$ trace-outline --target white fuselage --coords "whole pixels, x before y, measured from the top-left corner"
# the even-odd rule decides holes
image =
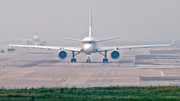
[[[35,42],[39,42],[40,40],[39,41],[39,36],[35,35],[33,38],[34,43]]]
[[[82,51],[83,52],[89,55],[92,53],[95,53],[97,50],[97,44],[94,38],[92,37],[85,37],[82,41],[81,43]]]

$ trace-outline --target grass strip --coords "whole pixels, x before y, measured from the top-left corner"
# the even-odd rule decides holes
[[[70,88],[47,88],[43,87],[39,88],[34,88],[26,89],[28,88],[16,89],[9,89],[1,88],[0,91],[0,101],[7,101],[5,100],[12,101],[58,101],[56,100],[65,101],[112,101],[120,101],[118,100],[125,101],[180,101],[180,87],[120,87],[116,86],[118,87],[104,87],[84,88],[78,88],[74,87]]]

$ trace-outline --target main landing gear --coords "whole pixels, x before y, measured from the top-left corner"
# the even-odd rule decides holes
[[[71,63],[75,62],[76,64],[76,60],[75,56],[79,54],[80,53],[79,51],[76,55],[74,51],[72,51],[72,54]]]
[[[100,51],[99,53],[104,56],[103,61],[104,64],[105,62],[108,63],[107,52],[106,50],[105,53],[106,54],[102,54]]]

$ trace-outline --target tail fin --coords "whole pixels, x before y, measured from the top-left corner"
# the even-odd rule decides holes
[[[89,16],[89,37],[93,36],[92,35],[92,7],[90,5]]]

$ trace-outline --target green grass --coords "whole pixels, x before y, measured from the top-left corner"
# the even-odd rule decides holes
[[[133,101],[131,100],[136,101],[180,101],[180,87],[105,87],[85,88],[78,88],[74,87],[70,88],[46,88],[42,87],[42,88],[33,89],[35,88],[27,89],[28,88],[19,89],[0,89],[0,101],[6,100],[11,101],[58,101],[56,100],[65,101],[97,101],[95,100],[102,101]]]

